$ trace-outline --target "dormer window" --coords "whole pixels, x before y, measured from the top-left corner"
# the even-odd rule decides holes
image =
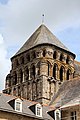
[[[61,120],[61,111],[58,109],[56,109],[55,112],[55,120]]]
[[[20,99],[16,99],[15,102],[15,111],[22,112],[22,101]]]
[[[42,106],[40,104],[36,104],[36,116],[41,117],[42,117]]]

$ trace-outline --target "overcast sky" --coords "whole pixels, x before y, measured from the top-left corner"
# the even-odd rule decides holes
[[[0,0],[0,90],[4,89],[5,79],[6,74],[9,73],[11,62],[10,64],[10,59],[17,51],[30,36],[41,24],[42,22],[42,14],[46,15],[45,16],[44,19],[44,23],[52,32],[52,33],[56,35],[59,40],[65,44],[70,50],[71,51],[76,54],[76,58],[79,62],[80,60],[80,0]]]

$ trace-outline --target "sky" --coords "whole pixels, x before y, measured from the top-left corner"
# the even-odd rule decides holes
[[[31,35],[42,23],[42,14],[44,14],[44,23],[50,30],[54,35],[56,35],[59,40],[72,52],[76,54],[76,60],[80,61],[80,0],[0,0],[0,90],[4,89],[5,84],[5,80],[6,76],[9,72],[11,68],[11,63],[10,59],[19,49]]]

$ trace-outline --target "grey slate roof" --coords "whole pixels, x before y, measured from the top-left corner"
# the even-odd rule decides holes
[[[64,44],[60,42],[55,36],[56,35],[53,35],[49,29],[44,25],[42,24],[32,35],[25,43],[20,49],[14,56],[15,56],[22,53],[27,50],[29,50],[29,49],[41,44],[47,44],[45,43],[50,44],[51,44],[63,49],[68,51],[70,50],[66,47],[64,46],[66,45],[62,45]]]
[[[71,80],[67,80],[61,85],[59,90],[58,91],[53,97],[51,103],[50,101],[50,105],[54,105],[56,107],[62,106],[68,103],[71,103],[71,105],[73,100],[77,100],[79,98],[80,100],[80,77],[77,77]]]
[[[75,76],[80,76],[80,62],[76,61],[74,61],[75,72]]]
[[[38,117],[31,111],[29,107],[33,105],[36,105],[38,103],[36,102],[30,101],[23,99],[22,100],[22,112],[19,112],[15,111],[13,107],[10,107],[12,106],[8,103],[11,101],[17,99],[17,97],[5,94],[1,93],[0,94],[0,111],[5,111],[17,114],[25,115],[26,116],[35,118],[45,120],[53,120],[53,119],[48,113],[47,115],[47,111],[54,109],[52,107],[43,105],[42,108],[42,117],[38,118],[40,117]]]

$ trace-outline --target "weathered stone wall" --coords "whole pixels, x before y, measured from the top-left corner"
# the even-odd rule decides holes
[[[68,52],[65,52],[65,51],[53,46],[47,45],[40,45],[42,46],[38,46],[28,51],[24,52],[24,53],[12,58],[12,68],[9,75],[6,78],[6,89],[3,91],[9,94],[17,96],[20,96],[27,99],[32,100],[39,101],[37,100],[45,99],[46,102],[51,100],[52,97],[58,89],[60,85],[63,81],[67,79],[71,79],[73,77],[74,71],[74,58],[72,54],[68,54]],[[42,103],[43,100],[40,102]]]

